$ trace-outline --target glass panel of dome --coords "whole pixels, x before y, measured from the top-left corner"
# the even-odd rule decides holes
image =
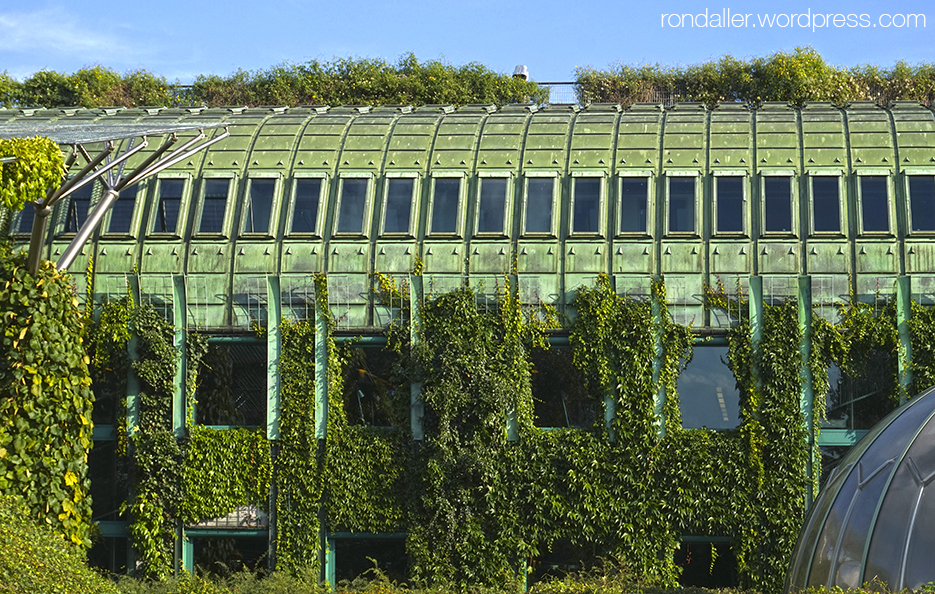
[[[337,234],[363,234],[367,190],[370,179],[362,178],[348,178],[341,181],[341,194],[338,217]]]
[[[550,233],[552,229],[552,217],[554,178],[528,178],[527,183],[527,192],[525,233]]]
[[[383,232],[387,234],[410,234],[410,222],[413,192],[415,180],[411,178],[388,178],[387,183],[387,190]]]
[[[792,233],[792,188],[791,177],[783,176],[769,176],[763,178],[764,202],[764,210],[765,218],[764,229],[766,233]]]
[[[867,232],[889,232],[887,178],[883,176],[859,176],[860,183],[862,218],[862,231]]]
[[[910,209],[911,213],[911,231],[935,231],[935,176],[912,175],[908,177]]]
[[[322,184],[322,180],[317,178],[296,180],[290,233],[299,234],[312,234],[317,233],[317,218]]]
[[[478,208],[477,233],[504,234],[504,223],[506,196],[509,180],[505,178],[482,178]]]
[[[225,212],[230,188],[230,179],[206,179],[204,182],[205,186],[201,217],[198,233],[218,234],[223,232]]]
[[[620,233],[647,233],[647,211],[649,179],[645,177],[622,177],[621,182],[620,225]]]

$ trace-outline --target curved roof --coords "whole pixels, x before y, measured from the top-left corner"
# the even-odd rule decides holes
[[[935,393],[933,388],[916,397],[878,423],[841,461],[828,478],[817,501],[812,508],[794,551],[786,589],[796,591],[815,586],[855,588],[875,579],[885,582],[891,591],[920,588],[924,584],[935,580],[935,567],[930,560],[935,548],[935,487],[931,487],[935,473]]]

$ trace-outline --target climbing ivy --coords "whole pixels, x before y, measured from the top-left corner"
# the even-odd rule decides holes
[[[85,327],[69,277],[47,262],[41,265],[36,275],[28,273],[25,254],[14,253],[7,243],[0,245],[0,313],[3,319],[3,348],[4,354],[0,366],[0,493],[21,497],[35,520],[48,524],[65,539],[83,547],[90,546],[91,518],[87,457],[92,445],[92,415],[93,397],[84,343]]]
[[[55,142],[43,137],[26,138],[0,139],[0,157],[16,157],[12,161],[0,164],[0,204],[11,211],[18,211],[28,202],[35,202],[45,198],[49,188],[57,187],[65,175],[65,170],[61,150]]]

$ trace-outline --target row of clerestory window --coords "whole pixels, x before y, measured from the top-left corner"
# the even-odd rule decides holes
[[[566,185],[556,172],[528,172],[518,183],[510,173],[481,175],[476,179],[474,200],[468,205],[468,178],[461,174],[437,175],[425,180],[415,173],[377,179],[370,174],[296,178],[288,185],[279,177],[248,177],[238,225],[241,235],[275,236],[282,218],[286,235],[324,237],[326,222],[335,236],[371,236],[373,222],[379,236],[416,237],[420,218],[425,218],[425,236],[558,236],[562,187],[567,185],[570,197],[565,228],[568,235],[602,237],[609,233],[618,236],[700,236],[706,231],[717,236],[847,234],[848,227],[845,194],[848,179],[841,173],[811,172],[801,180],[793,171],[761,172],[755,185],[744,172],[714,172],[705,193],[705,181],[697,171],[668,171],[660,182],[649,172],[633,171],[619,176],[616,184],[609,184],[603,175],[574,174]],[[149,213],[145,213],[136,188],[125,189],[104,222],[103,234],[130,235],[139,224],[151,235],[179,236],[188,225],[195,236],[226,236],[234,225],[236,177],[202,178],[193,222],[186,222],[190,177],[164,177],[149,183],[155,196]],[[857,231],[862,234],[894,235],[897,217],[893,178],[887,175],[861,174],[855,176]],[[905,175],[907,233],[935,233],[935,173]],[[86,219],[92,204],[92,185],[88,185],[75,192],[59,211],[57,233],[76,233]],[[15,229],[20,233],[31,232],[33,209],[25,208]],[[429,200],[426,214],[419,211],[424,185]],[[616,199],[608,200],[607,193],[615,188]],[[378,215],[374,221],[374,202],[379,202]],[[514,209],[514,196],[523,197]],[[329,195],[334,201],[326,211]]]

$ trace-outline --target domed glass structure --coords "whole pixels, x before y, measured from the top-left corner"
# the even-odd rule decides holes
[[[886,583],[892,591],[919,587],[935,579],[935,565],[932,561],[935,544],[935,489],[931,486],[935,475],[935,396],[934,388],[921,394],[883,419],[844,457],[828,478],[809,515],[793,554],[786,590],[796,591],[815,586],[859,587],[863,583],[876,579]]]

